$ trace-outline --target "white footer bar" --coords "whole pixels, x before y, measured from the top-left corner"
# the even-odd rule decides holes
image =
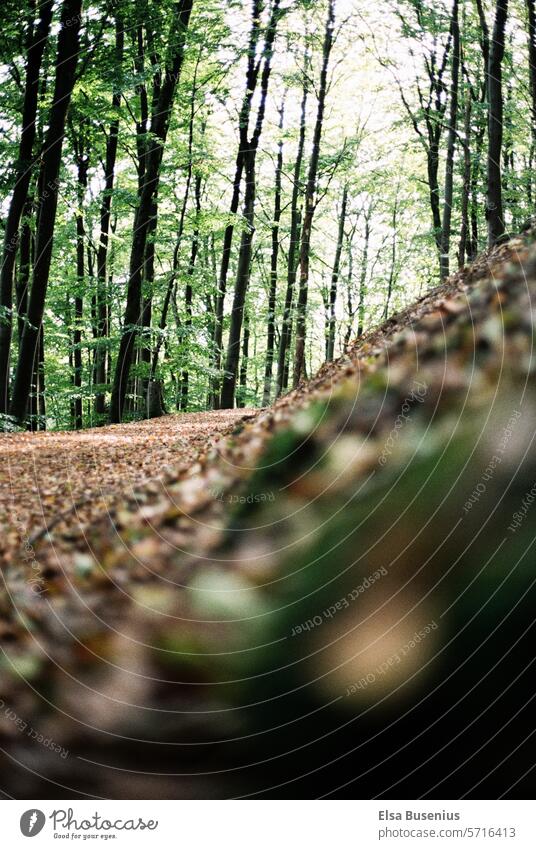
[[[434,847],[500,847],[516,849],[535,849],[534,803],[526,801],[439,801],[425,802],[403,801],[163,801],[45,801],[27,801],[4,801],[0,810],[2,821],[1,845],[6,847],[31,846],[36,848],[71,844],[100,846],[173,848],[200,849],[323,849],[334,847],[365,849],[371,846],[429,848]]]

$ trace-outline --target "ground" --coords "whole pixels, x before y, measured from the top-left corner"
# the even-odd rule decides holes
[[[188,470],[199,454],[207,450],[214,441],[233,428],[235,422],[256,412],[242,409],[200,413],[178,414],[132,424],[114,425],[81,431],[18,433],[4,437],[0,443],[0,474],[1,535],[0,552],[10,560],[28,537],[32,544],[38,536],[59,526],[65,529],[85,527],[95,518],[105,513],[134,488],[163,474],[171,467],[179,473]]]
[[[493,688],[444,718],[443,682],[450,679],[462,694],[472,691],[460,676],[476,669],[467,650],[485,636],[490,652],[498,626],[514,628],[502,642],[518,648],[506,674],[524,674],[527,665],[517,629],[527,624],[525,605],[531,598],[526,556],[532,557],[528,522],[515,534],[508,528],[536,474],[531,452],[535,403],[531,385],[536,254],[531,233],[501,246],[353,344],[345,355],[268,409],[185,415],[79,433],[4,435],[1,498],[6,508],[0,638],[3,652],[0,691],[0,733],[10,771],[5,791],[12,794],[171,797],[343,793],[347,782],[358,782],[357,793],[411,797],[435,785],[425,767],[431,746],[427,726],[438,724],[440,740],[461,737],[469,715],[494,705],[495,692],[511,692],[511,681],[494,674]],[[511,775],[478,762],[478,779],[466,768],[464,791],[470,794],[484,781],[489,796],[513,783]],[[437,789],[440,799],[459,794],[450,748]],[[401,755],[378,773],[377,762],[395,757],[406,732],[411,755]],[[481,600],[491,593],[484,625],[472,626]],[[520,741],[498,737],[495,751],[499,759]],[[454,651],[450,647],[462,630],[469,639]],[[378,721],[375,711],[386,699],[389,706]],[[367,747],[378,734],[383,742],[369,753]],[[406,729],[408,704],[416,715]],[[417,698],[408,696],[415,678]],[[362,713],[361,731],[352,728]],[[347,755],[357,747],[357,762]]]

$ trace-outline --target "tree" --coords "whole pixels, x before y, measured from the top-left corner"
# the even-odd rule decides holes
[[[234,220],[239,208],[241,187],[244,170],[244,141],[246,147],[253,99],[256,90],[259,76],[260,66],[257,56],[259,40],[261,35],[261,17],[263,5],[262,0],[252,0],[251,15],[251,25],[248,45],[244,93],[238,119],[238,130],[239,142],[235,165],[235,172],[232,187],[232,194],[229,212],[230,218],[224,232],[217,292],[215,298],[214,340],[213,366],[215,374],[212,391],[212,403],[215,409],[220,406],[221,379],[219,373],[221,365],[222,353],[224,307],[235,224]]]
[[[110,123],[106,142],[104,168],[104,186],[101,199],[100,214],[100,232],[97,256],[97,287],[95,308],[96,312],[96,340],[94,366],[94,382],[97,388],[95,395],[95,415],[97,422],[101,422],[105,412],[105,396],[104,387],[107,382],[106,355],[106,341],[109,334],[109,307],[107,299],[107,279],[112,200],[114,190],[119,130],[119,110],[121,103],[121,79],[124,51],[124,23],[119,9],[115,17],[115,62],[114,87],[111,104],[114,115]]]
[[[175,5],[169,31],[168,50],[162,81],[152,115],[149,138],[146,149],[144,176],[134,222],[126,305],[124,314],[123,327],[114,377],[110,411],[110,422],[121,422],[130,369],[141,309],[143,266],[150,223],[158,190],[161,165],[175,92],[182,68],[186,36],[194,0],[180,0]]]
[[[22,112],[22,125],[17,160],[14,165],[15,181],[5,227],[2,263],[0,274],[0,413],[7,413],[9,404],[10,351],[11,347],[13,282],[21,219],[27,199],[33,171],[34,144],[36,136],[36,124],[40,75],[43,56],[47,44],[53,13],[54,0],[45,0],[40,4],[39,19],[34,25],[33,15],[29,20],[27,57]]]
[[[460,42],[459,5],[458,0],[454,0],[451,17],[452,47],[450,105],[450,111],[447,144],[445,183],[441,232],[440,257],[441,278],[446,279],[449,274],[450,263],[449,261],[453,199],[454,171],[454,157],[457,133],[459,82],[460,58]]]
[[[79,131],[75,131],[71,125],[71,135],[77,169],[77,199],[76,222],[76,286],[74,302],[73,361],[73,385],[74,389],[73,408],[73,424],[75,429],[81,429],[83,425],[82,394],[83,365],[82,360],[82,347],[83,295],[86,283],[85,266],[86,260],[85,229],[83,212],[85,195],[88,184],[89,154],[89,144],[87,136],[87,119],[81,118],[79,124]]]
[[[51,262],[58,196],[60,164],[66,120],[74,83],[79,50],[79,35],[81,24],[82,0],[64,0],[62,7],[56,62],[55,84],[41,166],[38,225],[31,291],[26,322],[21,343],[10,409],[10,414],[19,421],[23,421],[26,413],[37,345],[42,323]]]
[[[266,342],[266,351],[263,398],[262,403],[266,407],[270,401],[272,389],[272,377],[275,341],[275,321],[278,277],[278,265],[280,242],[280,231],[282,191],[283,154],[283,140],[280,136],[278,148],[275,173],[274,196],[274,208],[271,232],[271,259]],[[279,130],[282,134],[284,123],[284,99],[279,111]]]
[[[237,269],[227,351],[220,404],[222,408],[229,408],[233,406],[239,358],[239,350],[245,299],[250,277],[251,256],[254,232],[254,223],[256,188],[255,168],[258,148],[264,120],[269,81],[271,73],[273,49],[280,12],[280,0],[273,0],[270,18],[266,31],[262,59],[261,93],[255,126],[252,136],[248,137],[248,125],[240,127],[240,145],[242,153],[245,187],[243,213],[243,225]]]
[[[335,312],[341,259],[344,242],[344,237],[346,221],[348,200],[348,185],[345,183],[342,196],[337,243],[331,278],[331,284],[329,294],[329,309],[328,330],[326,342],[326,361],[332,361],[334,356],[336,318]]]
[[[296,333],[296,343],[294,365],[293,384],[297,386],[304,372],[305,358],[306,320],[308,292],[310,253],[312,227],[317,201],[316,195],[318,170],[328,81],[328,70],[330,57],[333,45],[333,36],[335,21],[335,0],[329,0],[322,55],[322,66],[321,70],[316,119],[305,194],[305,208],[301,235],[300,252],[300,265],[299,291],[297,304]]]
[[[275,396],[278,397],[287,384],[288,376],[288,359],[290,346],[292,326],[292,305],[297,274],[297,261],[299,253],[300,225],[300,216],[299,203],[301,194],[302,166],[304,153],[306,132],[306,117],[308,94],[309,57],[306,48],[304,58],[302,77],[302,90],[298,144],[293,173],[290,213],[290,226],[289,245],[287,263],[287,284],[285,297],[278,355],[276,389]]]
[[[508,0],[497,0],[493,32],[490,49],[487,73],[488,111],[488,159],[487,182],[487,204],[488,240],[490,247],[504,238],[506,229],[505,225],[502,194],[501,171],[501,161],[503,137],[503,105],[502,82],[502,67],[505,45],[505,31],[508,9]]]

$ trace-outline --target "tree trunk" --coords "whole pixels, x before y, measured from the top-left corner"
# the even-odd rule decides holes
[[[243,214],[244,224],[241,239],[231,319],[227,352],[220,405],[221,409],[232,408],[234,404],[234,400],[236,377],[239,359],[239,350],[243,315],[246,293],[249,281],[254,228],[255,176],[255,160],[251,151],[247,151],[245,170],[245,193]]]
[[[214,370],[219,373],[221,367],[223,332],[224,306],[234,229],[234,223],[228,223],[224,234],[221,263],[215,302],[214,345]],[[230,216],[237,215],[240,199],[240,190],[243,173],[243,153],[241,148],[237,156],[233,186],[233,192],[230,207]],[[213,400],[212,406],[216,409],[220,407],[220,399],[221,377],[217,375],[213,382],[212,396]]]
[[[467,89],[466,98],[464,124],[464,135],[465,139],[464,148],[464,160],[461,211],[461,221],[460,238],[458,252],[458,268],[464,268],[466,253],[469,258],[471,248],[469,234],[469,206],[471,187],[471,159],[470,136],[471,125],[472,103],[470,91]]]
[[[487,85],[489,105],[488,110],[488,140],[487,202],[488,242],[491,247],[505,237],[505,227],[502,196],[501,175],[501,165],[503,130],[502,62],[504,57],[505,39],[505,30],[508,8],[508,0],[497,0],[495,20],[489,54],[489,59],[487,75]]]
[[[321,71],[317,113],[305,197],[305,207],[300,248],[300,275],[296,327],[296,343],[293,380],[294,388],[298,385],[303,374],[305,363],[306,318],[307,307],[310,254],[310,245],[313,220],[316,207],[316,194],[318,170],[323,123],[327,90],[329,61],[333,43],[333,35],[335,19],[335,0],[329,0],[328,12],[323,47],[323,58]]]
[[[526,0],[528,23],[528,40],[529,62],[529,71],[531,102],[531,132],[532,136],[531,155],[531,159],[536,148],[536,0]],[[532,207],[533,198],[531,193],[531,205]],[[531,189],[533,184],[531,173]]]
[[[297,151],[293,175],[293,185],[291,201],[291,214],[288,259],[287,282],[278,354],[277,378],[275,396],[279,396],[288,383],[288,358],[290,346],[292,325],[292,304],[297,273],[297,260],[299,253],[300,225],[300,217],[299,202],[301,191],[301,181],[306,129],[306,114],[308,94],[308,57],[306,51],[304,59],[303,88],[300,115],[300,127]]]
[[[237,407],[241,408],[245,407],[246,394],[247,390],[247,378],[249,355],[250,327],[248,311],[245,311],[244,316],[244,325],[242,345],[242,356],[241,360],[239,381],[240,389],[239,397],[237,401]]]
[[[246,293],[249,285],[252,247],[254,232],[254,217],[256,190],[255,174],[256,158],[263,125],[272,65],[273,49],[279,15],[280,0],[273,0],[269,22],[267,26],[262,56],[264,61],[262,73],[260,98],[255,127],[252,137],[248,139],[248,127],[241,127],[241,145],[243,153],[245,184],[243,219],[245,225],[242,234],[238,262],[225,367],[220,404],[223,409],[233,407],[239,358],[239,350]]]
[[[33,150],[36,134],[36,123],[38,104],[39,80],[43,54],[47,43],[53,11],[53,0],[45,0],[40,5],[40,16],[36,26],[31,25],[28,40],[25,86],[22,113],[22,128],[15,171],[15,183],[5,225],[2,265],[0,272],[0,413],[6,413],[9,407],[9,388],[10,354],[12,331],[12,308],[14,269],[18,243],[21,218],[27,199],[32,174]]]
[[[201,175],[197,173],[195,183],[196,215],[196,221],[192,241],[191,253],[188,268],[188,278],[185,290],[185,305],[186,319],[184,323],[185,329],[185,336],[186,346],[188,347],[191,339],[190,334],[192,325],[193,309],[193,289],[192,282],[199,250],[199,222],[201,210]],[[183,370],[181,376],[181,400],[180,405],[182,411],[186,412],[188,407],[189,393],[189,373],[187,365]]]
[[[127,295],[122,334],[113,382],[110,412],[110,419],[112,423],[121,421],[130,369],[141,309],[143,266],[150,220],[157,195],[161,164],[168,131],[172,106],[183,62],[186,34],[194,0],[180,0],[176,5],[169,36],[171,46],[157,102],[151,121],[150,138],[146,150],[143,184],[135,217]]]
[[[274,211],[271,235],[272,248],[268,305],[267,339],[262,406],[267,406],[270,402],[272,387],[272,377],[274,354],[275,330],[275,317],[278,275],[279,235],[281,212],[282,177],[283,163],[283,141],[281,136],[284,123],[284,101],[279,111],[279,128],[280,138],[279,142],[275,176]]]
[[[97,255],[96,340],[94,374],[94,382],[97,386],[95,397],[95,415],[97,423],[101,424],[105,413],[105,387],[108,378],[106,366],[106,347],[109,331],[107,295],[108,253],[111,216],[112,195],[114,189],[119,129],[119,114],[111,122],[106,143],[104,174],[104,184],[100,212],[100,236]],[[122,70],[124,48],[124,25],[121,17],[117,14],[115,24],[115,57],[118,73]],[[121,85],[116,81],[112,97],[112,109],[119,110],[121,103]]]
[[[142,366],[142,373],[138,379],[139,386],[136,394],[141,398],[141,412],[144,417],[148,409],[148,396],[151,377],[151,336],[153,296],[155,273],[155,241],[158,218],[158,207],[155,199],[148,229],[148,235],[144,265],[143,280],[143,287],[145,291],[142,301],[142,311],[140,323],[141,327],[141,340],[142,344],[139,353],[139,361]]]
[[[239,147],[236,160],[230,211],[231,219],[224,232],[221,263],[215,302],[214,347],[213,359],[216,376],[213,380],[212,395],[212,407],[219,408],[222,379],[219,373],[221,367],[222,353],[224,308],[234,229],[233,219],[239,210],[241,184],[244,171],[244,140],[247,142],[252,101],[256,90],[260,64],[257,60],[257,48],[261,30],[261,16],[263,5],[262,0],[252,0],[252,20],[249,39],[245,86],[245,91],[239,117]]]
[[[33,431],[46,430],[46,407],[44,394],[45,390],[44,346],[44,338],[42,324],[39,330],[34,364],[33,365],[28,407],[27,425],[27,429]]]
[[[344,185],[339,222],[338,237],[329,293],[329,316],[327,340],[326,355],[326,360],[331,361],[334,357],[336,318],[336,304],[341,258],[344,240],[344,230],[346,222],[346,218],[348,197],[348,184]]]
[[[16,284],[16,305],[18,321],[17,322],[18,342],[20,347],[23,334],[28,305],[28,290],[30,277],[32,258],[33,235],[30,223],[33,210],[33,198],[29,196],[26,202],[21,229],[18,270]]]
[[[75,429],[82,429],[83,425],[82,397],[81,393],[83,369],[82,356],[83,295],[85,280],[85,231],[83,215],[82,211],[85,193],[87,189],[89,160],[80,140],[76,145],[78,165],[77,170],[77,195],[76,232],[77,236],[76,249],[76,258],[77,276],[75,297],[73,341],[73,351],[74,419],[73,424]]]
[[[18,362],[10,411],[13,416],[21,422],[25,417],[39,333],[43,317],[52,253],[58,194],[58,180],[66,118],[74,85],[79,46],[82,0],[64,0],[61,16],[61,24],[58,40],[55,86],[42,160],[41,193],[39,199],[40,206],[31,292],[28,310],[28,321],[25,327]]]
[[[389,316],[390,307],[394,284],[396,277],[397,242],[397,229],[398,207],[398,190],[397,193],[393,209],[391,226],[392,230],[391,255],[391,265],[388,283],[387,297],[382,318],[387,319]]]
[[[450,109],[450,114],[447,141],[446,169],[443,213],[441,231],[440,260],[441,280],[448,278],[450,265],[449,259],[450,249],[453,195],[454,161],[457,132],[460,56],[459,0],[454,0],[451,17],[452,47],[452,59]]]
[[[364,330],[365,318],[366,279],[368,267],[368,256],[370,237],[370,211],[365,214],[365,240],[360,277],[358,299],[358,318],[357,337],[360,338],[363,334]]]

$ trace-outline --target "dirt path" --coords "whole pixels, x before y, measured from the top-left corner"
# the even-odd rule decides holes
[[[9,563],[27,539],[33,544],[45,531],[55,529],[73,532],[86,526],[150,479],[159,479],[172,467],[176,477],[189,468],[199,453],[209,450],[211,445],[224,434],[230,431],[240,419],[253,415],[256,411],[242,409],[166,416],[148,421],[90,429],[80,432],[23,433],[0,436],[0,555]]]

